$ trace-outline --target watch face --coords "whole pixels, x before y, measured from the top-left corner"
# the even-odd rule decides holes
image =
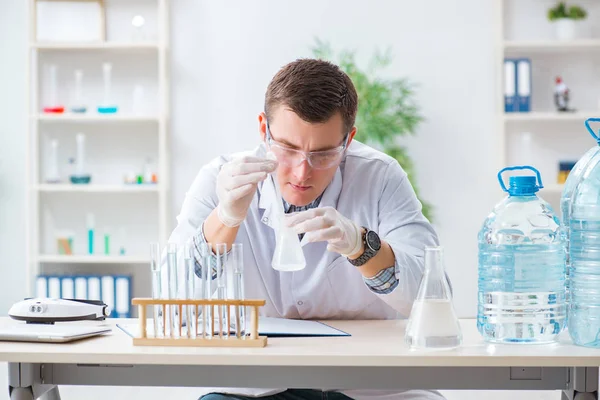
[[[379,250],[381,246],[381,242],[379,237],[376,232],[372,231],[368,231],[366,235],[366,243],[368,247],[375,251]]]

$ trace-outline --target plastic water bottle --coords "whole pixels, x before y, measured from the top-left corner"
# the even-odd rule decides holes
[[[597,163],[600,159],[600,146],[595,146],[590,149],[579,159],[577,163],[570,172],[564,186],[560,202],[560,206],[562,215],[561,222],[561,234],[565,248],[566,258],[566,284],[567,290],[566,294],[567,304],[570,304],[570,286],[569,282],[570,268],[570,227],[569,227],[571,215],[572,200],[573,194],[583,177],[584,170],[587,165]],[[569,313],[567,311],[567,322]]]
[[[574,169],[581,169],[580,177],[574,184],[570,198],[570,204],[566,200],[567,194],[566,187],[563,196],[566,202],[564,215],[568,223],[569,244],[568,248],[569,268],[569,309],[568,330],[574,344],[590,347],[600,348],[600,157],[597,152],[589,160],[581,159],[576,165]],[[590,127],[589,122],[600,122],[600,119],[595,118],[586,120],[586,128],[600,145],[600,138]]]
[[[484,222],[478,236],[479,251],[478,308],[477,328],[486,341],[501,343],[552,343],[566,326],[565,251],[560,232],[560,222],[550,205],[535,194],[543,187],[539,172],[531,166],[504,167],[498,174],[500,185],[509,195],[497,205]],[[526,169],[534,171],[537,176],[510,176],[508,190],[503,182],[502,172]]]

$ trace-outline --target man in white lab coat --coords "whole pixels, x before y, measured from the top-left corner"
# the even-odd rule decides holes
[[[356,133],[354,125],[358,102],[357,93],[349,77],[335,65],[321,60],[301,59],[284,66],[274,77],[267,88],[264,111],[257,116],[261,144],[251,152],[219,157],[201,169],[185,198],[171,242],[193,244],[197,250],[205,243],[243,244],[246,298],[267,299],[261,313],[265,316],[301,319],[388,319],[408,317],[422,276],[424,248],[438,244],[436,233],[421,212],[421,206],[405,173],[396,160],[353,139]],[[442,395],[432,391],[390,391],[356,390],[333,392],[311,390],[210,388],[202,400],[222,400],[247,396],[271,396],[270,400],[313,400],[325,396],[337,399],[442,399]],[[271,267],[276,241],[278,199],[271,172],[280,188],[286,217],[283,221],[301,236],[306,268],[293,272],[281,272]],[[202,263],[202,255],[196,251],[196,263]]]

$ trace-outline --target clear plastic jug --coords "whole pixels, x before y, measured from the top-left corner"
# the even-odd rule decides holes
[[[509,195],[498,203],[485,220],[478,236],[479,261],[478,270],[478,310],[477,325],[480,333],[486,341],[501,343],[547,343],[555,341],[565,326],[566,318],[565,250],[560,231],[560,222],[551,206],[536,194],[543,185],[539,171],[528,165],[503,168],[498,174],[499,185]],[[516,170],[532,170],[537,176],[510,176],[508,189],[504,184],[502,173]]]
[[[563,214],[564,224],[569,227],[565,234],[568,235],[569,285],[568,331],[573,342],[578,345],[589,347],[600,348],[600,154],[596,146],[579,160],[573,170],[581,170],[579,178],[569,175],[573,182],[566,186],[563,194],[564,204]],[[600,144],[600,139],[590,126],[590,122],[600,122],[600,118],[591,118],[585,121],[586,127],[596,142]],[[593,153],[590,158],[585,157],[591,152]]]

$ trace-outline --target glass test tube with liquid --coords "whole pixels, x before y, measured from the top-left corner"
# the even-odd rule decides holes
[[[152,280],[152,299],[161,299],[161,256],[159,243],[151,243],[150,248],[150,257]],[[162,306],[158,305],[153,305],[153,322],[154,336],[157,337],[164,335],[164,330],[162,310]]]
[[[199,296],[202,299],[210,299],[212,295],[212,268],[211,264],[212,256],[212,243],[203,243],[200,247],[202,260],[201,269],[201,290]],[[211,307],[206,305],[202,307],[202,338],[212,337],[214,333],[210,328],[212,326],[211,321],[212,316]]]
[[[193,244],[186,244],[184,247],[185,281],[185,298],[192,301],[195,297],[195,270],[193,248]],[[196,337],[197,327],[197,317],[196,319],[197,310],[195,306],[191,305],[183,305],[183,311],[186,318],[186,334],[188,338],[192,338]]]
[[[49,85],[48,89],[47,102],[43,109],[44,113],[64,113],[64,107],[58,103],[58,94],[57,71],[57,67],[54,63],[48,66],[48,71]]]
[[[177,262],[177,244],[173,243],[169,243],[167,246],[167,258],[168,280],[168,296],[169,300],[176,299],[178,294],[178,285]],[[178,336],[179,333],[180,323],[177,306],[171,305],[168,310],[170,321],[169,327],[170,329],[170,336],[173,337]]]
[[[103,63],[103,81],[104,85],[103,102],[98,107],[98,112],[104,114],[117,113],[118,108],[112,101],[111,96],[112,74],[112,63]]]
[[[231,262],[231,267],[230,269],[233,273],[233,293],[231,297],[236,300],[244,300],[244,288],[243,265],[243,245],[239,243],[233,243],[230,256]],[[237,305],[234,308],[235,328],[236,338],[244,338],[246,334],[246,307]]]
[[[226,266],[227,252],[227,245],[224,243],[218,243],[216,246],[216,270],[217,292],[217,300],[223,300],[227,299],[227,270]],[[227,306],[223,305],[224,306],[218,306],[218,333],[221,338],[224,333],[227,338],[229,333]]]
[[[75,70],[74,75],[75,79],[74,100],[70,110],[74,113],[84,113],[88,110],[85,104],[84,104],[82,92],[83,92],[82,88],[83,72],[82,70]]]

